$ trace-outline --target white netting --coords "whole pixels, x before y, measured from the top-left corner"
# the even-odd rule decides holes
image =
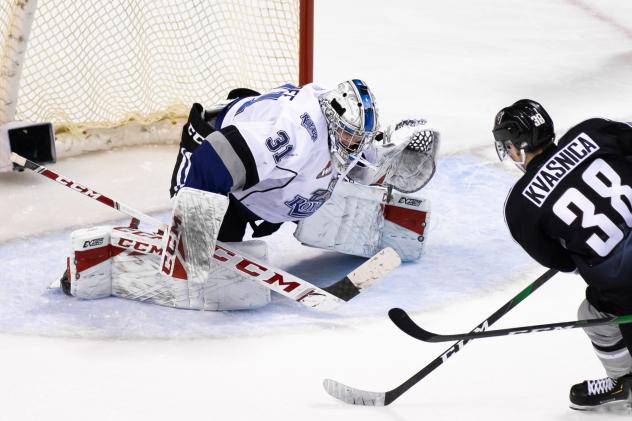
[[[145,124],[158,122],[177,135],[176,120],[185,116],[192,102],[211,104],[223,99],[230,89],[240,87],[264,90],[286,82],[298,83],[299,1],[295,0],[39,0],[23,64],[17,100],[15,120],[52,121],[59,135],[71,132],[84,138],[94,136],[94,128],[108,128],[110,134],[95,141],[117,144],[116,136],[157,136],[151,129],[145,129]],[[0,44],[5,39],[13,22],[29,0],[0,0]],[[130,122],[132,126],[143,127],[144,133],[129,134],[128,129],[115,129]],[[129,139],[121,144],[140,143],[144,140]],[[9,55],[4,41],[2,55]],[[0,79],[8,75],[0,71]]]

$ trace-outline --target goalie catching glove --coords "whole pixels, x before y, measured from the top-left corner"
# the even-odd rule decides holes
[[[440,133],[431,127],[425,119],[405,119],[396,124],[390,126],[380,135],[376,139],[376,147],[368,153],[367,159],[373,163],[371,166],[357,169],[355,173],[350,174],[351,178],[364,184],[380,184],[391,186],[402,193],[413,193],[424,187],[430,180],[434,174],[436,167],[435,161],[440,141]]]

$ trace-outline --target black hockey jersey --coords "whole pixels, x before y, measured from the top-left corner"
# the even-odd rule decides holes
[[[632,226],[632,163],[629,158],[632,154],[632,127],[624,123],[595,118],[583,122],[570,129],[558,142],[556,147],[552,145],[529,162],[526,172],[518,181],[510,192],[505,205],[505,219],[512,235],[528,254],[544,266],[564,271],[571,271],[577,268],[588,284],[600,290],[632,289],[632,238],[629,234]]]

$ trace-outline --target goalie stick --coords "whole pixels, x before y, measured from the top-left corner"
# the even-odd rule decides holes
[[[10,157],[12,162],[50,179],[68,188],[132,217],[132,224],[138,225],[137,221],[142,220],[158,229],[158,234],[164,234],[168,229],[168,224],[136,210],[131,207],[99,193],[51,170],[19,155],[13,152]]]
[[[398,328],[412,337],[425,342],[442,342],[456,340],[467,340],[512,335],[539,332],[562,330],[577,328],[584,328],[594,326],[610,324],[624,324],[632,322],[632,315],[615,316],[595,319],[588,319],[564,322],[516,327],[511,328],[444,335],[431,332],[424,329],[415,323],[405,311],[399,308],[393,308],[388,312],[389,317]]]
[[[330,311],[353,298],[401,264],[399,256],[392,248],[385,248],[351,272],[330,286],[321,289],[307,281],[258,260],[241,252],[237,252],[222,242],[217,241],[213,255],[213,260],[217,263],[253,280],[282,295],[306,306],[326,311]],[[159,228],[159,234],[169,233],[169,226],[161,221],[112,199],[36,163],[12,152],[11,158],[13,162],[48,178],[103,204],[141,221]]]
[[[384,406],[388,405],[394,401],[464,347],[470,341],[466,340],[462,340],[457,342],[423,368],[397,387],[386,392],[377,392],[367,391],[351,387],[331,379],[325,379],[323,385],[327,393],[337,399],[350,404],[370,406]],[[556,270],[550,269],[543,274],[485,320],[475,327],[472,331],[480,331],[486,329],[498,320],[535,291],[558,272]]]

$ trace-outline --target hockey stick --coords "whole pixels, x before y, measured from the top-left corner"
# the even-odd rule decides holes
[[[168,229],[168,224],[162,222],[150,216],[138,211],[107,196],[101,194],[53,171],[47,168],[25,158],[15,153],[11,153],[11,161],[18,165],[44,176],[64,186],[80,193],[88,197],[125,214],[137,220],[141,220],[153,226],[158,228],[158,234],[164,234]]]
[[[632,322],[632,315],[617,316],[595,319],[589,319],[538,325],[523,326],[511,328],[446,335],[433,333],[423,329],[415,323],[405,311],[399,308],[393,308],[388,313],[390,318],[397,327],[405,333],[419,340],[426,342],[442,342],[456,340],[468,340],[493,337],[539,332],[562,330],[612,324],[624,324]]]
[[[380,406],[385,406],[391,403],[437,368],[453,355],[462,349],[469,341],[467,340],[462,340],[457,342],[419,371],[407,380],[395,388],[386,392],[372,392],[354,388],[343,384],[331,379],[324,380],[323,385],[328,394],[344,402],[357,405]],[[475,331],[481,331],[486,329],[498,320],[531,294],[558,272],[556,270],[550,269],[542,275],[494,313],[472,330]]]
[[[304,305],[320,310],[329,311],[352,299],[379,279],[397,267],[401,262],[396,252],[391,248],[385,248],[351,272],[333,284],[322,289],[300,278],[282,270],[270,266],[266,263],[240,252],[235,251],[225,244],[218,241],[212,256],[215,262],[253,280],[282,295]],[[29,169],[103,204],[151,225],[159,227],[161,235],[169,232],[169,226],[163,222],[101,194],[51,170],[16,154],[12,153],[11,160],[18,165]],[[155,252],[161,254],[162,249]]]

